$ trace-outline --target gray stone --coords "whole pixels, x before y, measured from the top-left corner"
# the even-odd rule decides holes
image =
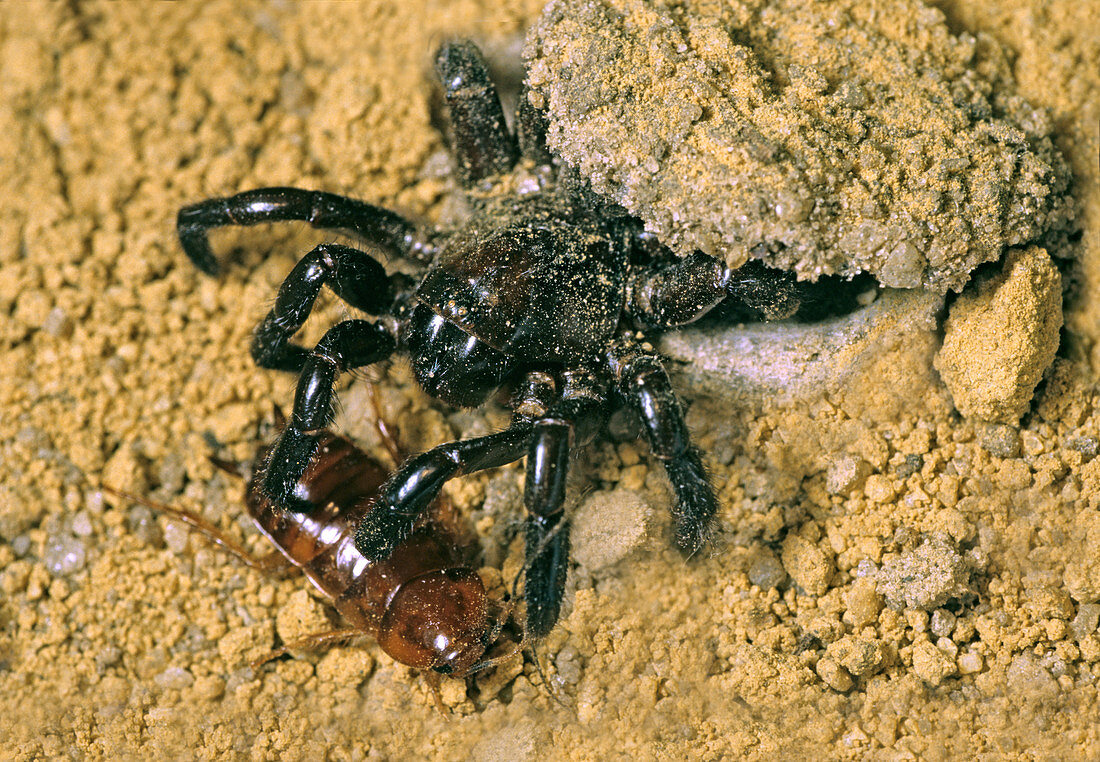
[[[937,314],[943,303],[943,296],[927,291],[884,290],[873,303],[849,315],[812,324],[786,322],[727,326],[689,327],[663,335],[659,351],[680,363],[670,364],[679,381],[689,392],[719,397],[742,404],[748,399],[798,400],[819,397],[823,389],[840,387],[850,377],[893,348],[935,328]]]

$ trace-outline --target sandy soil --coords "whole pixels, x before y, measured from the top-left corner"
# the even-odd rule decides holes
[[[101,482],[189,507],[263,551],[240,506],[240,485],[211,467],[209,455],[246,459],[271,431],[272,403],[289,404],[294,380],[256,369],[247,355],[248,338],[294,258],[324,236],[284,225],[221,233],[214,242],[229,267],[219,280],[202,277],[183,256],[173,235],[175,211],[186,202],[263,185],[295,185],[347,193],[429,221],[446,214],[451,189],[430,74],[431,52],[447,36],[472,36],[515,78],[522,36],[541,3],[411,0],[405,3],[5,4],[0,12],[0,346],[5,374],[0,394],[0,758],[510,759],[613,758],[1059,759],[1100,757],[1100,456],[1100,306],[1100,167],[1100,50],[1096,1],[940,3],[954,30],[990,34],[1010,51],[1020,94],[1052,112],[1058,144],[1074,171],[1082,234],[1064,265],[1065,321],[1059,354],[1019,426],[988,426],[960,417],[932,365],[935,334],[881,358],[846,386],[810,403],[737,406],[694,399],[688,419],[713,468],[723,504],[721,536],[711,555],[686,563],[667,545],[666,486],[643,447],[620,435],[594,445],[577,468],[595,487],[564,621],[541,648],[563,706],[552,700],[531,669],[444,687],[448,714],[438,713],[424,681],[370,644],[278,661],[254,673],[247,661],[322,612],[299,578],[273,580],[244,568],[174,524],[98,491]],[[379,373],[385,405],[410,450],[501,424],[502,410],[454,414],[414,390],[403,365]],[[516,469],[457,481],[449,491],[487,539],[486,562],[515,569],[514,523],[483,506],[515,504]],[[648,508],[620,526],[591,509],[629,492]],[[376,446],[360,421],[352,388],[340,424]],[[306,329],[312,337],[342,310],[332,303]],[[621,554],[596,552],[600,543],[630,535]]]

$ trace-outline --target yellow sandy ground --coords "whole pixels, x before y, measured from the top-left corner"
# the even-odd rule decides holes
[[[442,140],[432,123],[431,52],[447,36],[472,36],[499,61],[517,61],[521,34],[540,9],[536,0],[365,3],[5,4],[0,10],[0,712],[0,758],[502,759],[829,758],[847,759],[1088,758],[1100,757],[1100,643],[1091,606],[1100,598],[1100,428],[1096,380],[1100,367],[1099,51],[1096,1],[942,3],[954,30],[989,33],[1012,52],[1020,92],[1053,112],[1060,146],[1074,168],[1083,232],[1069,277],[1063,350],[1019,429],[988,428],[959,418],[931,365],[932,340],[887,357],[847,388],[809,405],[749,410],[697,400],[688,419],[713,465],[723,504],[723,539],[712,555],[686,564],[667,545],[663,511],[653,511],[652,540],[617,565],[580,570],[570,583],[571,610],[541,650],[566,705],[553,703],[528,664],[482,680],[475,692],[454,681],[444,689],[450,715],[436,713],[424,682],[368,644],[247,669],[248,658],[325,617],[299,577],[273,581],[241,567],[172,524],[98,493],[98,480],[198,510],[261,551],[264,545],[242,518],[239,486],[210,467],[208,455],[247,459],[270,430],[272,402],[288,405],[294,381],[253,367],[246,342],[296,255],[323,236],[282,226],[219,234],[214,244],[232,264],[221,280],[204,279],[184,258],[173,235],[174,213],[184,203],[255,186],[285,184],[343,192],[429,220],[444,212],[448,190]],[[963,549],[974,598],[962,611],[895,609],[857,571],[919,554],[952,563],[942,544]],[[456,417],[414,389],[402,365],[381,374],[387,409],[410,449],[500,423],[501,410]],[[596,487],[639,489],[658,509],[668,497],[643,445],[600,443],[579,466]],[[519,472],[456,481],[449,493],[462,508],[474,508]],[[760,588],[778,558],[797,585]],[[485,513],[476,528],[487,537],[508,534],[498,518]],[[310,324],[311,335],[342,310],[334,305]],[[845,483],[845,468],[871,470]]]

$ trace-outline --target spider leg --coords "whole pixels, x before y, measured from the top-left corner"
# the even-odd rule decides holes
[[[730,297],[762,314],[766,321],[781,320],[792,316],[799,311],[806,300],[807,290],[813,285],[805,282],[800,283],[793,272],[781,271],[768,268],[758,260],[750,260],[733,272],[727,291]]]
[[[470,41],[453,41],[443,45],[437,53],[435,64],[437,73],[441,81],[453,132],[453,150],[457,163],[459,177],[465,187],[469,187],[485,177],[506,172],[513,167],[518,157],[518,151],[515,139],[509,132],[497,92],[478,48]]]
[[[282,221],[303,221],[322,229],[346,230],[395,254],[419,259],[414,226],[398,214],[364,202],[325,192],[283,187],[270,187],[246,191],[229,197],[209,199],[180,208],[177,219],[177,230],[184,252],[200,270],[211,275],[216,275],[220,267],[209,246],[208,231],[213,228],[231,225],[248,226],[262,223]]]
[[[525,82],[521,90],[517,109],[516,124],[517,137],[522,155],[539,164],[549,164],[552,158],[546,143],[546,135],[548,127],[547,113],[531,104],[529,97],[528,86]]]
[[[549,633],[559,617],[568,565],[570,523],[564,520],[563,507],[573,433],[572,421],[556,418],[547,418],[536,422],[527,455],[525,491],[525,506],[528,513],[525,530],[525,572],[524,595],[526,602],[526,634],[538,639]]]
[[[525,505],[528,515],[525,534],[526,553],[524,594],[526,603],[526,635],[540,639],[552,630],[560,615],[569,558],[569,522],[563,519],[567,477],[571,451],[592,439],[603,420],[602,412],[606,409],[606,384],[600,384],[594,374],[582,371],[563,374],[563,397],[541,418],[534,423],[526,464]]]
[[[301,327],[307,318],[323,285],[327,283],[337,295],[353,307],[372,314],[380,314],[388,309],[394,298],[394,289],[382,265],[365,252],[340,244],[320,244],[303,257],[288,275],[280,288],[274,305],[254,333],[250,349],[255,362],[261,367],[299,372],[310,355],[310,349],[288,341]]]
[[[675,496],[673,511],[675,544],[686,554],[693,554],[705,544],[712,532],[717,505],[716,499],[698,450],[692,445],[679,403],[666,373],[658,357],[650,351],[646,351],[627,334],[614,344],[608,354],[608,360],[621,392],[640,415],[652,453],[663,462]]]
[[[522,457],[531,434],[531,423],[517,420],[505,431],[471,439],[446,443],[408,459],[381,489],[376,505],[362,520],[357,529],[355,543],[358,550],[371,560],[378,561],[388,558],[394,549],[409,533],[418,517],[436,497],[445,482],[456,476],[508,464]]]
[[[356,530],[355,547],[368,558],[377,561],[386,559],[411,530],[417,518],[433,501],[446,481],[460,475],[503,465],[517,460],[525,454],[532,430],[530,411],[544,411],[554,392],[553,380],[543,373],[534,372],[527,375],[517,394],[516,412],[509,428],[500,432],[467,440],[449,442],[409,458],[381,488],[375,507],[363,519]]]
[[[298,493],[302,477],[317,448],[316,433],[330,423],[333,413],[333,388],[337,375],[346,370],[375,363],[389,356],[397,346],[394,338],[381,326],[365,320],[347,320],[333,326],[304,359],[291,417],[273,449],[262,484],[263,489],[276,505],[293,510],[309,511],[314,505]]]
[[[628,286],[628,311],[647,327],[664,328],[688,324],[700,318],[727,298],[735,299],[761,313],[769,320],[783,319],[796,313],[802,302],[799,285],[793,273],[770,270],[754,259],[734,271],[712,256],[697,251],[688,256],[659,266],[636,268],[631,274]]]

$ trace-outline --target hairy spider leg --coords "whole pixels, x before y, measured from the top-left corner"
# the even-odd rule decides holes
[[[309,511],[315,506],[299,494],[302,477],[317,448],[316,433],[330,424],[333,414],[333,386],[338,375],[343,371],[372,364],[390,356],[396,348],[396,341],[384,327],[366,320],[346,320],[330,328],[305,359],[297,387],[292,415],[273,449],[262,484],[263,490],[276,505],[296,511]]]
[[[730,296],[762,314],[765,320],[780,320],[793,316],[812,297],[811,290],[814,284],[807,282],[798,282],[794,272],[769,269],[758,260],[750,260],[733,272],[726,290]]]
[[[687,257],[668,260],[661,266],[644,266],[632,268],[627,289],[629,312],[646,327],[665,328],[691,323],[704,315],[726,298],[728,285],[731,280],[731,270],[723,263],[709,255],[697,251]]]
[[[353,307],[372,314],[383,314],[392,306],[394,289],[382,265],[367,253],[348,246],[326,243],[317,246],[302,258],[283,281],[273,306],[254,333],[250,349],[254,360],[259,367],[297,372],[301,371],[310,354],[310,350],[288,340],[301,328],[312,309],[322,286],[327,283],[338,296]]]
[[[442,45],[436,56],[436,71],[442,83],[451,123],[454,144],[453,149],[460,177],[465,187],[494,174],[507,172],[514,166],[520,154],[539,164],[548,164],[552,159],[546,144],[547,119],[545,112],[530,104],[526,82],[522,87],[516,114],[516,138],[508,130],[496,85],[492,82],[480,50],[470,41],[456,41]]]
[[[601,386],[592,372],[565,372],[562,397],[548,412],[547,416],[535,421],[526,461],[525,505],[528,515],[525,531],[525,567],[526,635],[540,639],[552,630],[560,615],[569,557],[569,522],[563,518],[570,452],[592,440],[606,416],[602,412],[606,407],[606,384]]]
[[[397,255],[425,261],[431,256],[421,256],[415,236],[416,230],[412,224],[396,213],[361,201],[326,192],[284,187],[269,187],[246,191],[227,197],[209,199],[180,208],[177,219],[177,232],[185,253],[198,268],[209,275],[216,275],[220,267],[209,246],[208,231],[213,228],[232,225],[243,226],[282,221],[303,221],[321,229],[347,231]]]
[[[656,354],[644,350],[630,335],[623,335],[607,354],[609,364],[616,378],[619,390],[639,415],[652,453],[663,462],[675,496],[672,509],[675,543],[687,555],[694,554],[706,543],[712,532],[717,506],[715,495],[697,449],[692,445],[679,403],[667,374]]]
[[[312,504],[295,494],[317,443],[312,433],[324,428],[332,419],[332,388],[338,374],[348,369],[365,366],[390,356],[396,347],[395,339],[381,326],[362,320],[347,320],[330,329],[312,351],[288,341],[305,322],[324,283],[352,306],[377,315],[388,310],[393,300],[393,287],[382,266],[366,252],[338,244],[320,244],[302,258],[283,282],[274,306],[255,331],[251,347],[252,356],[259,366],[300,372],[293,415],[274,448],[262,485],[275,504],[294,510],[311,510]],[[306,221],[318,228],[348,230],[397,255],[417,258],[415,228],[401,216],[373,205],[325,192],[275,187],[243,192],[227,198],[211,199],[182,208],[176,224],[185,253],[202,271],[215,275],[219,267],[209,247],[208,232],[212,227],[280,221]]]
[[[505,173],[515,165],[519,155],[516,140],[508,130],[499,97],[480,52],[474,44],[468,41],[454,41],[444,44],[438,51],[435,62],[436,70],[442,84],[453,136],[453,149],[459,177],[465,187],[470,187],[478,181],[495,174]]]

